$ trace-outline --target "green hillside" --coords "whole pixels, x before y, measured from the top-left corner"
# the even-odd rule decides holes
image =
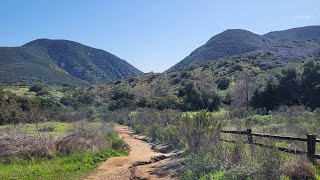
[[[32,82],[39,81],[51,84],[67,84],[84,86],[93,83],[111,81],[127,77],[135,76],[143,73],[125,61],[105,51],[89,47],[75,42],[63,40],[57,40],[39,39],[41,40],[36,40],[19,47],[4,47],[0,48],[0,83],[5,84],[28,84]]]
[[[258,35],[245,30],[235,29],[225,31],[211,38],[207,43],[193,51],[191,54],[169,69],[168,71],[179,69],[192,65],[206,63],[210,61],[229,56],[238,55],[250,57],[251,54],[264,53],[268,53],[269,59],[279,61],[297,61],[312,57],[316,57],[320,55],[320,40],[319,36],[320,32],[320,26],[309,26],[307,27],[296,28],[282,31],[271,32],[264,35]]]

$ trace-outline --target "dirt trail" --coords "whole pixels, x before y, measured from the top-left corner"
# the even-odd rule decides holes
[[[172,159],[166,157],[174,156],[174,153],[168,154],[160,153],[153,151],[150,144],[142,140],[141,137],[134,135],[132,131],[125,126],[116,126],[115,129],[121,138],[130,146],[131,150],[128,156],[124,157],[117,157],[111,158],[106,161],[100,165],[98,169],[92,174],[85,178],[85,180],[154,180],[158,179],[163,180],[176,180],[175,171],[176,163]]]

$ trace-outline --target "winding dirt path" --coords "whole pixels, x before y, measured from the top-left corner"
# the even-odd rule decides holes
[[[130,146],[131,150],[128,156],[124,157],[117,157],[111,158],[101,164],[97,170],[83,180],[159,180],[174,180],[179,179],[176,177],[175,168],[176,164],[172,158],[167,158],[175,155],[173,153],[167,154],[157,152],[153,151],[150,144],[142,140],[142,138],[133,134],[132,130],[129,130],[127,126],[116,126],[115,130],[124,141]]]

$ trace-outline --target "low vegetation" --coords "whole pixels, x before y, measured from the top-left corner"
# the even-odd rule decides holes
[[[76,179],[88,173],[96,167],[101,162],[113,156],[124,156],[129,150],[128,146],[113,132],[113,128],[110,124],[94,123],[90,124],[83,122],[77,123],[41,123],[37,125],[32,124],[20,126],[9,126],[2,127],[0,135],[0,179]]]
[[[288,114],[276,115],[255,115],[240,119],[230,119],[224,114],[219,112],[215,113],[211,113],[207,111],[201,111],[197,113],[181,113],[171,110],[167,110],[163,111],[147,109],[141,109],[133,114],[135,119],[132,126],[139,133],[147,135],[151,141],[162,143],[168,145],[169,149],[180,149],[184,151],[180,174],[181,179],[250,179],[316,179],[319,167],[314,165],[304,156],[297,156],[284,153],[274,149],[267,149],[259,147],[253,147],[240,143],[246,141],[247,136],[225,135],[220,133],[221,129],[244,129],[248,127],[254,128],[255,132],[272,132],[272,134],[280,134],[297,136],[301,136],[305,131],[296,129],[287,125],[283,125],[288,128],[286,132],[274,131],[269,127],[280,127],[287,119],[290,124],[293,117]],[[306,145],[291,143],[287,143],[280,141],[265,139],[256,139],[256,141],[270,145],[277,145],[283,147],[290,147],[294,149],[306,148]],[[317,113],[312,113],[307,117],[303,115],[293,118],[296,124],[304,129],[313,125],[308,126],[305,118],[313,117],[316,119]],[[239,143],[231,143],[222,141],[219,139],[230,139],[238,141]],[[317,129],[311,129],[306,132],[317,133]],[[295,167],[295,164],[299,164],[299,166]],[[316,127],[316,124],[312,124]]]
[[[319,77],[320,65],[317,59],[295,64],[272,66],[262,66],[264,54],[258,54],[255,61],[247,59],[233,60],[219,60],[200,66],[191,66],[181,70],[158,74],[150,74],[86,88],[66,87],[55,87],[35,82],[31,86],[15,87],[5,87],[0,93],[0,179],[7,177],[13,179],[31,179],[35,177],[39,179],[77,179],[94,169],[98,163],[110,157],[124,155],[129,151],[128,147],[113,131],[109,122],[128,125],[138,133],[146,135],[150,141],[165,144],[168,150],[182,150],[179,174],[180,179],[316,179],[319,175],[319,165],[310,163],[304,156],[295,156],[272,149],[248,146],[241,142],[247,141],[245,136],[221,134],[220,130],[245,130],[250,127],[254,132],[300,137],[305,137],[307,133],[319,135]],[[306,144],[256,138],[255,141],[270,145],[300,150],[305,150]],[[220,139],[232,139],[238,143],[225,142]],[[41,172],[42,167],[48,167]],[[257,64],[258,59],[261,63]]]

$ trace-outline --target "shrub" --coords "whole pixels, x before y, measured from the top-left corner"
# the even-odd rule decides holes
[[[49,90],[45,89],[41,89],[40,91],[37,91],[36,96],[42,96],[49,95],[50,94]]]
[[[129,78],[128,81],[130,83],[134,82],[136,80],[133,78]]]
[[[155,108],[159,110],[170,109],[179,109],[181,105],[181,104],[180,100],[176,97],[157,97],[151,100],[147,103],[147,106],[151,108]]]
[[[52,157],[55,151],[54,146],[53,139],[51,138],[41,138],[29,135],[20,129],[9,129],[0,133],[0,159],[5,160],[6,160],[10,157],[15,156],[23,158],[29,159],[33,157]]]
[[[229,85],[231,81],[229,78],[224,78],[220,80],[219,79],[217,86],[220,90],[224,90],[228,89]]]
[[[214,119],[214,118],[211,113],[209,113],[206,111],[200,111],[200,112],[196,114],[191,117],[190,116],[186,114],[179,118],[179,121],[178,130],[182,139],[186,142],[188,146],[190,151],[196,154],[202,154],[206,152],[210,146],[207,145],[210,144],[214,146],[219,146],[220,131],[222,127],[222,123],[218,120]]]
[[[114,84],[115,85],[121,84],[121,81],[119,80],[117,81],[115,81]]]
[[[98,152],[111,147],[111,144],[107,144],[104,140],[102,130],[96,127],[95,127],[83,122],[81,122],[76,124],[69,130],[70,132],[66,135],[58,140],[56,144],[57,150],[59,153],[64,154],[69,154],[73,152],[81,152],[87,151]],[[108,133],[113,129],[106,129],[105,128],[104,133]]]
[[[219,95],[214,91],[198,91],[195,86],[193,82],[186,82],[178,89],[178,93],[177,96],[183,99],[183,101],[181,105],[181,110],[188,111],[197,111],[203,109],[208,109],[209,111],[213,111],[218,109],[221,104],[221,99]]]
[[[42,83],[38,82],[36,82],[32,84],[29,89],[30,92],[38,92],[45,89],[43,88],[46,88],[46,85]]]
[[[178,111],[168,109],[161,111],[154,109],[139,109],[138,112],[133,115],[134,119],[133,120],[133,128],[137,133],[141,133],[146,135],[156,142],[163,143],[169,146],[169,148],[180,148],[184,147],[184,143],[183,143],[177,130],[176,123],[180,113],[176,112]]]
[[[95,103],[95,98],[94,94],[91,93],[85,90],[77,89],[79,90],[73,90],[70,92],[65,92],[65,95],[59,100],[61,104],[65,105],[66,106],[71,106],[75,108],[77,108],[80,106],[87,105],[91,105]]]
[[[124,108],[130,108],[135,106],[135,102],[134,100],[126,99],[118,99],[120,100],[112,101],[109,103],[109,110],[112,111],[113,111]]]
[[[133,94],[127,90],[124,89],[120,87],[116,87],[112,90],[111,99],[115,101],[122,99],[126,99],[133,100],[134,98],[134,94]]]
[[[181,170],[180,174],[180,178],[183,180],[188,180],[199,179],[209,173],[217,172],[221,171],[221,162],[211,156],[207,155],[205,156],[201,156],[194,154],[190,154],[185,158],[183,167]]]
[[[281,172],[286,176],[293,180],[297,180],[306,179],[315,180],[317,179],[316,175],[316,171],[314,166],[305,158],[299,157],[300,158],[296,158],[291,161],[284,164],[281,168]]]
[[[41,132],[53,132],[55,130],[55,126],[52,124],[47,124],[43,125],[39,127],[38,126],[38,131]]]

